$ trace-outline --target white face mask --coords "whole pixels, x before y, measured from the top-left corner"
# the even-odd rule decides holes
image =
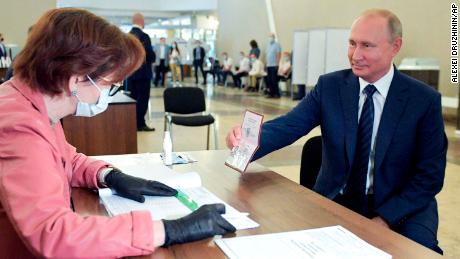
[[[109,89],[107,89],[101,90],[93,80],[88,76],[87,77],[94,86],[99,90],[100,94],[100,95],[96,104],[92,104],[84,102],[82,102],[78,96],[77,91],[75,90],[71,92],[72,95],[76,97],[78,101],[76,111],[74,115],[77,116],[88,117],[92,117],[100,113],[104,112],[107,108],[110,100],[109,93]]]

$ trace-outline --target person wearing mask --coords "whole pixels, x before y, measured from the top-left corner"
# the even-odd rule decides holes
[[[286,51],[287,52],[283,52],[278,68],[278,72],[277,72],[279,84],[286,84],[287,80],[289,80],[291,77],[291,55],[290,53]]]
[[[257,58],[255,54],[251,54],[250,56],[251,64],[251,69],[248,74],[249,74],[249,82],[248,86],[244,89],[246,92],[251,91],[257,91],[257,80],[266,76],[266,74],[264,70],[264,66],[263,62],[258,59]]]
[[[221,76],[220,80],[221,84],[225,85],[227,80],[227,78],[229,75],[233,77],[233,72],[232,74],[233,66],[233,59],[230,57],[229,57],[227,52],[223,52],[222,55],[222,69],[220,74]]]
[[[172,47],[170,51],[169,60],[170,68],[172,76],[173,82],[173,86],[182,86],[180,82],[181,74],[181,67],[180,69],[181,61],[181,56],[180,51],[178,47],[178,45],[176,41],[174,41]]]
[[[389,10],[379,9],[372,9],[364,12],[352,23],[348,45],[348,56],[351,68],[330,73],[320,76],[314,89],[292,110],[286,114],[263,124],[259,148],[254,156],[254,160],[294,142],[311,131],[315,127],[320,126],[322,134],[322,164],[312,190],[368,218],[381,227],[388,228],[424,246],[442,254],[437,238],[438,222],[438,211],[435,196],[442,189],[446,165],[447,141],[442,114],[441,95],[431,87],[398,71],[393,63],[403,44],[401,23],[398,17]],[[241,127],[236,125],[227,137],[227,147],[232,148],[239,143],[241,136]]]
[[[280,44],[276,40],[275,33],[269,33],[269,41],[266,52],[267,79],[266,79],[268,91],[267,98],[279,98],[280,96],[279,88],[278,83],[278,65],[280,61],[281,52],[281,48]]]
[[[254,54],[257,59],[261,58],[260,57],[260,50],[258,46],[258,44],[254,39],[252,40],[251,40],[249,44],[250,44],[250,48],[249,57],[252,54]]]
[[[206,55],[205,50],[201,45],[201,43],[198,39],[197,41],[195,41],[196,46],[193,50],[193,64],[195,72],[195,83],[198,84],[198,69],[200,69],[203,77],[203,86],[206,82],[206,80],[204,71],[203,67],[204,61]]]
[[[233,80],[235,84],[236,87],[241,88],[242,86],[242,82],[241,78],[243,77],[247,77],[250,69],[250,62],[248,57],[246,57],[244,52],[242,50],[240,53],[240,60],[238,70],[236,70],[234,76],[233,75]]]
[[[60,119],[71,115],[89,117],[99,114],[107,108],[111,85],[122,80],[141,66],[145,58],[145,51],[141,42],[134,35],[124,33],[115,25],[85,10],[70,8],[50,9],[37,22],[23,49],[18,55],[14,64],[15,76],[0,86],[0,255],[5,258],[109,258],[146,255],[152,253],[156,247],[197,240],[215,235],[222,235],[236,229],[220,216],[226,210],[223,204],[206,205],[185,217],[174,220],[153,220],[149,211],[137,211],[112,217],[75,214],[71,207],[71,187],[82,187],[96,190],[103,187],[108,187],[121,196],[141,202],[145,199],[143,195],[174,196],[178,191],[163,184],[127,175],[103,161],[88,157],[80,153],[66,141]],[[107,130],[117,130],[108,125]]]
[[[156,70],[154,84],[157,88],[161,78],[161,86],[164,87],[165,85],[165,81],[168,68],[169,64],[169,57],[171,52],[171,48],[170,46],[166,44],[166,38],[162,37],[161,36],[159,44],[155,46],[155,54],[157,58],[155,69],[155,72]]]
[[[141,67],[130,76],[127,80],[131,95],[136,101],[136,113],[137,131],[154,131],[155,129],[146,125],[145,116],[148,108],[148,104],[150,97],[150,86],[153,75],[151,65],[155,60],[155,54],[152,48],[150,37],[143,31],[144,25],[144,18],[141,13],[134,14],[132,19],[133,27],[129,33],[135,36],[143,44],[145,55],[145,59]]]

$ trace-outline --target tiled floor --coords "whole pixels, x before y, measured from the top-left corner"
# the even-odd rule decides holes
[[[279,99],[267,99],[256,93],[246,93],[237,89],[209,85],[203,88],[206,94],[208,110],[215,116],[218,135],[218,149],[225,149],[225,136],[231,127],[241,122],[243,112],[248,109],[265,115],[264,120],[269,120],[288,111],[298,103],[286,97]],[[448,161],[444,188],[438,196],[440,223],[440,227],[438,233],[440,244],[446,256],[453,258],[460,258],[460,214],[458,213],[460,192],[460,139],[454,135],[455,129],[453,125],[446,125],[446,133],[449,139]],[[300,139],[290,146],[266,156],[257,162],[298,183],[301,151],[303,145],[309,137],[321,134],[317,127],[308,135]],[[138,152],[160,152],[162,148],[164,113],[162,94],[164,88],[152,88],[151,95],[151,109],[148,116],[148,123],[157,129],[155,132],[138,132]],[[179,151],[201,150],[206,148],[206,127],[197,128],[174,126],[172,134],[174,150]],[[211,148],[214,148],[214,138],[211,134]]]

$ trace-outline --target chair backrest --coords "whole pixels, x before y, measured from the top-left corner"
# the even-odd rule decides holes
[[[301,164],[300,169],[300,184],[310,189],[312,189],[316,182],[317,177],[321,167],[322,159],[322,136],[316,136],[309,139],[304,145],[302,152]]]
[[[189,114],[202,112],[206,111],[205,97],[203,90],[197,87],[177,87],[175,88],[166,88],[163,94],[165,112],[180,114]]]

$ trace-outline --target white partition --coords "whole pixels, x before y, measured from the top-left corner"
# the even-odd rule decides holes
[[[304,84],[308,86],[312,86],[316,84],[320,75],[339,70],[349,68],[349,64],[347,55],[348,49],[348,45],[349,29],[335,28],[319,28],[306,31],[295,31],[293,42],[293,84]]]
[[[306,73],[307,69],[308,45],[308,31],[294,31],[293,47],[292,68],[292,84],[305,84],[307,77]]]

